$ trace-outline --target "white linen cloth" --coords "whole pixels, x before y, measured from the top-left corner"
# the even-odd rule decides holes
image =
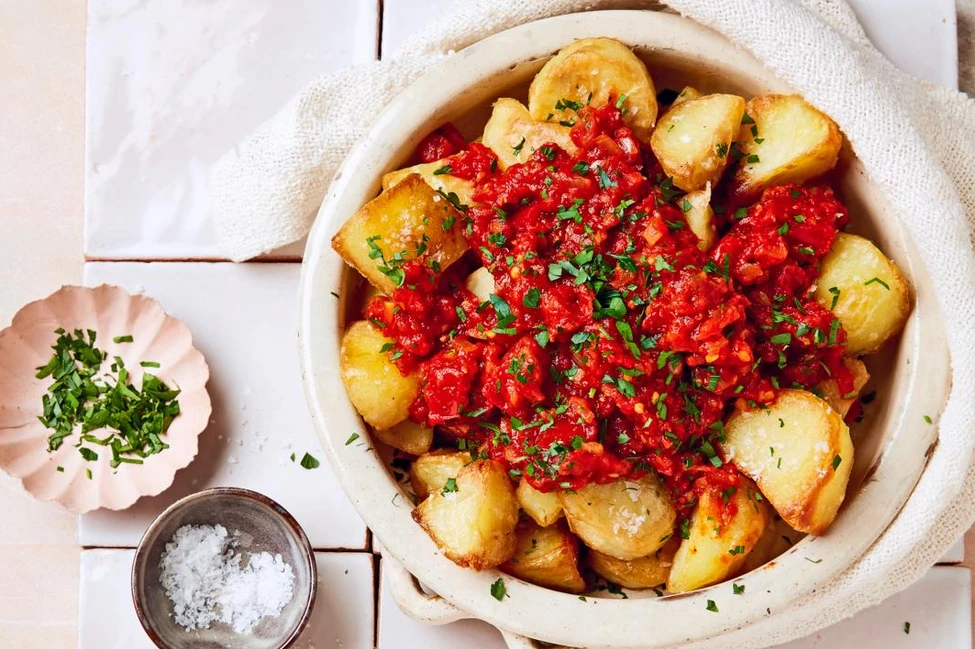
[[[952,359],[952,393],[940,419],[940,439],[912,496],[889,529],[859,561],[830,584],[766,620],[717,639],[685,647],[765,647],[801,637],[874,604],[917,581],[975,520],[975,276],[972,236],[975,231],[975,102],[963,94],[923,83],[897,70],[871,46],[845,0],[668,0],[667,7],[720,32],[751,53],[815,105],[834,118],[912,236],[928,265],[949,337]],[[217,226],[226,255],[239,261],[297,239],[306,234],[338,164],[384,104],[436,61],[497,31],[551,15],[588,10],[630,8],[661,10],[659,2],[612,0],[466,0],[408,41],[393,58],[326,76],[307,87],[271,120],[219,162],[211,180]]]

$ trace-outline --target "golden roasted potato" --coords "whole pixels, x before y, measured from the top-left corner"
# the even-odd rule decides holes
[[[481,267],[469,275],[465,281],[465,287],[479,299],[482,303],[488,301],[491,294],[495,292],[495,280],[491,273],[487,268]]]
[[[856,357],[847,357],[842,360],[846,366],[853,373],[854,387],[852,394],[841,394],[835,380],[831,379],[821,382],[818,386],[825,401],[844,418],[849,411],[860,392],[869,379],[869,374],[864,363]]]
[[[687,100],[696,99],[701,97],[701,93],[695,88],[687,85],[677,96],[671,104],[671,108]]]
[[[561,525],[556,525],[549,527],[540,527],[530,520],[522,520],[515,529],[516,541],[516,548],[512,557],[499,568],[509,574],[534,584],[570,593],[583,593],[586,589],[586,583],[579,570],[579,557],[578,540]]]
[[[635,589],[653,588],[665,584],[670,573],[674,556],[680,544],[680,538],[672,537],[665,545],[649,556],[626,561],[618,559],[594,550],[589,551],[587,557],[590,568],[601,577],[624,588]]]
[[[340,351],[340,371],[349,399],[365,421],[376,429],[389,429],[407,419],[409,406],[416,397],[419,387],[419,378],[414,374],[404,377],[382,349],[383,345],[394,342],[383,336],[379,330],[367,321],[359,321],[352,324],[343,335]]]
[[[558,495],[553,492],[543,493],[532,487],[526,480],[522,479],[519,483],[516,492],[516,498],[523,511],[540,526],[550,526],[563,516],[563,510]]]
[[[731,144],[738,133],[745,108],[745,100],[739,96],[726,94],[713,94],[683,101],[671,108],[660,120],[650,139],[651,148],[666,174],[673,177],[673,184],[686,192],[690,192],[703,188],[708,182],[715,183],[727,166]]]
[[[553,143],[571,154],[577,149],[570,136],[570,129],[557,123],[536,121],[522,104],[516,100],[508,98],[501,98],[494,103],[492,114],[484,128],[482,143],[493,151],[498,157],[498,167],[503,170],[514,164],[525,162],[535,150],[549,143]]]
[[[421,258],[438,262],[444,270],[467,250],[467,243],[463,236],[459,212],[416,174],[412,174],[365,205],[345,223],[332,240],[333,248],[375,286],[387,294],[403,282],[402,270],[398,267],[402,260]]]
[[[738,411],[731,416],[725,426],[726,439],[721,446],[723,461],[732,463],[754,480],[769,503],[790,526],[799,531],[814,534],[821,534],[829,527],[845,497],[846,488],[854,461],[854,451],[849,431],[841,416],[823,400],[804,390],[787,389],[781,391],[776,402],[761,410]]]
[[[792,529],[786,522],[776,515],[773,515],[762,536],[748,555],[742,568],[741,573],[743,574],[762,566],[775,559],[801,540],[805,535]]]
[[[722,524],[723,494],[711,490],[703,493],[689,521],[687,538],[683,540],[673,559],[673,564],[667,582],[667,589],[671,592],[685,592],[716,583],[736,574],[762,536],[769,521],[769,512],[763,498],[751,481],[742,476],[741,483],[734,493],[729,496],[729,501],[736,509],[734,516]]]
[[[412,511],[412,515],[449,559],[461,566],[479,570],[496,567],[508,560],[515,552],[517,541],[514,531],[518,520],[518,507],[511,481],[503,466],[492,460],[479,460],[469,464],[460,470],[453,482],[449,479],[443,488],[434,492]]]
[[[468,452],[457,452],[444,449],[439,449],[420,456],[412,463],[410,471],[410,480],[414,493],[420,500],[424,499],[431,493],[443,488],[449,478],[455,478],[464,467],[473,460]]]
[[[377,429],[373,431],[379,440],[396,449],[412,455],[420,455],[429,451],[433,441],[433,429],[406,418],[405,420],[388,429]]]
[[[590,484],[573,493],[561,492],[559,497],[570,528],[588,547],[621,560],[630,560],[650,555],[663,545],[673,532],[676,514],[668,496],[654,477],[647,476],[637,480],[620,480],[602,485]]]
[[[830,118],[813,107],[798,95],[763,95],[750,100],[746,107],[746,115],[738,139],[742,154],[742,163],[731,182],[731,193],[736,199],[745,200],[755,197],[769,186],[802,181],[821,175],[835,166],[842,142],[842,137],[837,126]]]
[[[566,46],[541,69],[532,82],[529,92],[529,109],[535,120],[546,121],[550,118],[554,121],[574,120],[576,116],[572,105],[588,105],[599,106],[614,101],[624,110],[623,119],[639,139],[646,141],[652,131],[658,111],[654,84],[644,64],[626,45],[609,38],[584,38]]]
[[[847,333],[846,352],[851,355],[867,354],[878,350],[903,327],[911,308],[908,285],[895,265],[869,240],[852,234],[838,233],[833,245],[823,262],[817,285],[816,297],[820,304],[832,310]]]
[[[387,191],[411,174],[417,174],[429,185],[434,189],[448,194],[452,192],[456,194],[461,204],[471,204],[474,185],[472,181],[457,177],[442,171],[450,165],[450,157],[428,163],[424,163],[386,173],[382,178],[382,189]]]
[[[704,188],[686,194],[680,201],[680,205],[690,229],[699,240],[698,247],[701,251],[706,251],[713,247],[717,238],[714,223],[714,212],[710,205],[711,193],[711,183],[707,182]]]

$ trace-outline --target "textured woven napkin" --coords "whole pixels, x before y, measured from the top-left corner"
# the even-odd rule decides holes
[[[913,494],[890,528],[857,563],[828,585],[768,619],[717,639],[685,647],[766,647],[808,634],[880,601],[918,580],[975,520],[975,471],[972,467],[975,424],[975,261],[971,244],[975,225],[975,102],[959,93],[925,84],[897,70],[872,47],[844,0],[742,0],[734,3],[709,0],[669,0],[667,7],[718,31],[749,52],[836,121],[914,239],[929,267],[948,334],[952,357],[952,393],[940,419],[940,440]],[[381,107],[436,61],[492,33],[543,17],[585,10],[631,8],[660,10],[660,3],[615,0],[466,0],[408,41],[392,59],[351,69],[320,79],[304,90],[273,119],[221,160],[212,178],[216,220],[225,253],[238,261],[301,238],[308,230],[334,172],[349,148],[364,132],[376,111],[359,111],[360,106]]]

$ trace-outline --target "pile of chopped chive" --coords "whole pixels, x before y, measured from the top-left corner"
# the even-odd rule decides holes
[[[43,398],[43,414],[38,418],[52,432],[48,438],[48,452],[56,451],[80,424],[80,437],[75,445],[85,461],[97,461],[100,453],[92,447],[105,447],[112,453],[111,468],[117,468],[121,463],[142,464],[144,458],[170,448],[161,438],[180,411],[177,399],[180,389],[171,389],[157,377],[147,372],[143,374],[141,390],[135,389],[129,381],[129,373],[120,357],[114,356],[110,373],[97,376],[107,353],[95,346],[96,331],[75,329],[73,335],[60,328],[54,331],[59,336],[52,348],[54,352],[47,364],[37,368],[36,379],[52,377],[53,381]],[[113,338],[114,343],[129,343],[134,341],[130,335]],[[102,429],[109,432],[100,438],[89,433]],[[144,360],[142,367],[159,367],[158,363]]]

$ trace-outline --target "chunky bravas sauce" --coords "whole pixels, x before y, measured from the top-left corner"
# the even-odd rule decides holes
[[[843,393],[853,391],[852,377],[841,361],[845,335],[837,320],[811,296],[821,261],[849,214],[826,186],[772,187],[752,206],[731,206],[718,216],[719,238],[712,250],[702,252],[684,217],[691,205],[661,172],[649,149],[637,141],[612,104],[596,109],[582,108],[571,135],[579,150],[573,156],[551,144],[532,152],[529,161],[501,171],[492,152],[479,144],[466,145],[443,172],[475,181],[474,205],[460,207],[460,218],[449,227],[462,228],[473,252],[494,278],[495,289],[486,303],[464,288],[464,264],[458,263],[444,271],[408,261],[402,265],[402,285],[389,297],[377,297],[367,313],[397,345],[388,351],[403,371],[420,371],[421,391],[411,408],[411,418],[457,438],[459,447],[484,452],[543,492],[656,472],[665,482],[679,511],[686,515],[703,489],[725,490],[737,484],[738,472],[717,457],[724,421],[733,408],[759,407],[774,401],[779,387],[812,388],[830,376]],[[422,144],[418,155],[425,160],[458,152],[456,139],[437,134],[437,142]]]

